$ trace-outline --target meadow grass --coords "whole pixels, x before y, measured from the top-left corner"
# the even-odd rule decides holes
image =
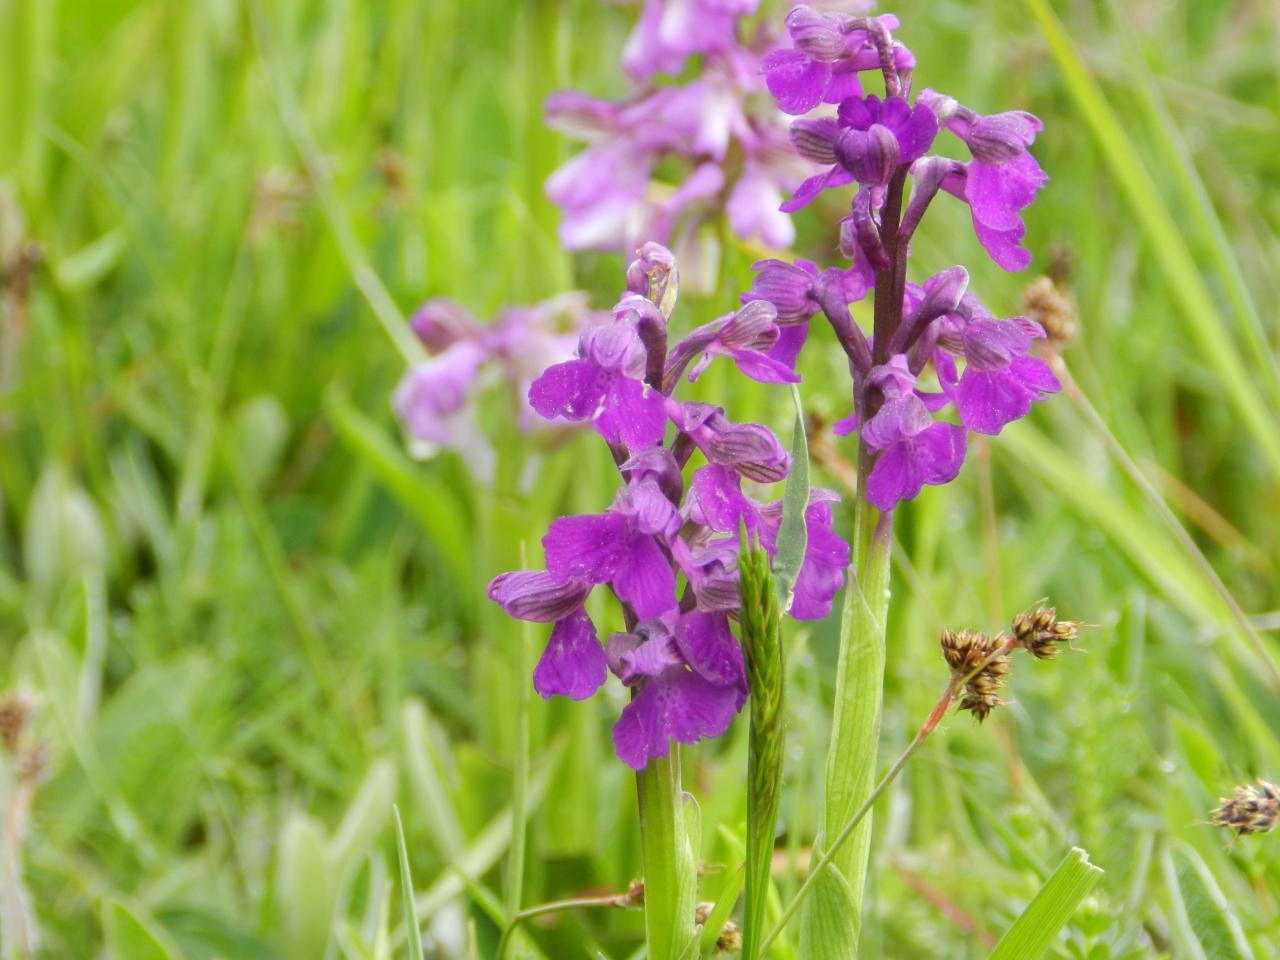
[[[563,85],[620,95],[617,55],[634,13],[590,0],[205,0],[0,0],[0,612],[4,689],[35,697],[34,737],[48,749],[20,852],[6,845],[0,934],[19,957],[19,876],[48,957],[407,958],[407,878],[431,957],[492,957],[502,930],[522,907],[624,893],[640,867],[633,783],[607,738],[624,692],[577,705],[531,698],[527,674],[543,630],[523,632],[483,598],[489,577],[518,566],[556,511],[597,512],[611,495],[611,464],[585,439],[557,453],[519,436],[501,397],[481,412],[500,454],[492,486],[475,483],[458,457],[408,458],[387,398],[416,347],[398,320],[427,296],[451,295],[483,315],[578,286],[607,308],[621,278],[621,257],[565,255],[541,182],[573,148],[542,126],[541,99]],[[1233,784],[1280,774],[1280,702],[1272,669],[1280,623],[1280,395],[1274,303],[1280,302],[1280,9],[1274,4],[905,1],[891,6],[927,72],[916,78],[985,111],[1023,105],[1046,120],[1036,154],[1053,179],[1028,218],[1035,269],[1069,255],[1080,336],[1063,354],[1081,397],[1057,399],[973,452],[978,466],[899,511],[882,746],[886,763],[908,743],[947,679],[936,641],[942,624],[993,630],[1043,596],[1090,627],[1075,654],[1019,667],[1011,704],[982,726],[951,716],[879,802],[862,956],[984,958],[1073,846],[1106,871],[1051,956],[1269,957],[1280,951],[1280,868],[1269,836],[1235,842],[1199,822]],[[796,866],[818,827],[837,623],[786,631],[789,729],[774,910],[800,885]],[[685,784],[698,797],[704,901],[735,890],[744,853],[746,717],[721,741],[685,751]],[[582,906],[533,917],[512,934],[509,957],[635,957],[644,929],[637,910]],[[712,369],[701,384],[743,419],[758,418],[790,436],[791,399]],[[981,259],[962,210],[939,211],[915,243],[925,268]],[[732,309],[755,251],[729,247],[718,298],[685,297],[675,322],[689,328]],[[848,412],[837,356],[806,358],[804,404],[826,423]],[[1018,312],[1024,282],[981,263],[973,283],[1002,314]],[[13,810],[21,779],[7,758],[0,793]],[[794,937],[781,937],[772,956],[796,957]],[[800,221],[802,239],[819,241],[816,218]],[[1235,616],[1206,561],[1247,617]]]

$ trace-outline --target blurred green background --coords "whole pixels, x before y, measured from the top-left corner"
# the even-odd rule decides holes
[[[523,854],[521,904],[624,890],[639,868],[632,780],[607,740],[623,691],[580,704],[531,700],[527,676],[545,633],[507,620],[483,598],[489,577],[518,566],[557,511],[598,512],[612,495],[610,462],[588,436],[555,455],[515,433],[510,405],[493,399],[480,417],[501,453],[494,486],[476,484],[456,455],[411,461],[390,411],[403,316],[428,296],[452,296],[482,315],[578,287],[606,308],[621,285],[622,257],[561,253],[542,180],[576,148],[541,126],[541,98],[561,86],[621,96],[618,55],[636,11],[589,0],[0,0],[0,687],[35,704],[22,749],[4,753],[0,936],[6,956],[60,957],[407,957],[391,803],[399,804],[429,957],[491,956],[512,904],[509,851]],[[1058,27],[1043,3],[907,0],[890,6],[921,65],[916,79],[986,113],[1026,107],[1046,121],[1035,151],[1053,179],[1028,217],[1034,272],[1010,277],[986,261],[958,207],[933,216],[916,244],[923,269],[964,262],[981,297],[1005,315],[1021,309],[1021,287],[1056,256],[1070,260],[1080,336],[1064,353],[1087,401],[1061,396],[974,453],[962,478],[901,510],[883,740],[886,759],[899,752],[947,679],[935,642],[941,625],[994,629],[1042,596],[1090,625],[1077,654],[1016,667],[1009,706],[984,726],[950,718],[881,803],[864,957],[981,957],[1073,843],[1108,872],[1055,951],[1059,957],[1269,957],[1280,951],[1274,837],[1229,839],[1198,821],[1233,784],[1280,773],[1280,703],[1267,667],[1199,564],[1108,445],[1111,435],[1231,588],[1274,657],[1280,620],[1280,386],[1275,305],[1280,299],[1280,7],[1273,2],[1056,2]],[[817,825],[835,624],[789,633],[791,734],[781,844],[801,859]],[[715,899],[742,855],[744,722],[720,742],[687,751],[687,778],[701,806],[704,899]],[[513,956],[633,957],[643,927],[636,911],[592,909],[531,921]],[[714,369],[700,384],[739,420],[758,418],[789,434],[786,395]],[[716,297],[685,297],[673,323],[684,330],[732,309],[754,252],[728,248]],[[821,418],[847,412],[837,357],[807,357],[805,403]],[[818,215],[801,221],[802,244],[830,246]],[[531,780],[522,804],[512,785],[527,755]],[[777,876],[784,897],[798,882],[784,863]]]

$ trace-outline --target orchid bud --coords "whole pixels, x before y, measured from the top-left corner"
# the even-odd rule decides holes
[[[670,250],[660,244],[650,241],[639,250],[637,259],[631,262],[626,273],[628,290],[646,298],[656,305],[664,318],[670,320],[678,295],[679,275],[675,259]]]

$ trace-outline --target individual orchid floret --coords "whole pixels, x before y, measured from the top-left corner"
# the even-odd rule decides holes
[[[684,574],[694,595],[696,608],[703,611],[720,612],[736,611],[740,605],[738,561],[740,543],[737,534],[717,537],[710,528],[696,527],[688,538],[677,538],[672,547],[673,557]]]
[[[868,393],[881,399],[880,407],[861,428],[861,440],[879,455],[867,481],[867,500],[882,511],[892,510],[900,501],[914,499],[925,485],[942,485],[957,477],[965,456],[965,434],[962,426],[934,421],[926,404],[914,391],[916,378],[910,371],[905,356],[900,354],[872,370],[867,380]]]
[[[645,80],[658,73],[679,73],[689,55],[712,54],[733,48],[736,43],[737,18],[755,12],[760,0],[645,0],[639,20],[624,48],[622,62],[628,73],[638,80]]]
[[[806,6],[797,6],[787,15],[786,24],[794,48],[775,51],[764,59],[763,68],[769,90],[785,113],[799,115],[809,112],[821,103],[838,103],[848,98],[863,95],[857,73],[882,67],[882,49],[897,71],[909,72],[914,66],[914,57],[903,46],[893,45],[888,33],[898,27],[898,19],[891,14],[866,19],[837,13],[822,14]]]
[[[543,572],[518,571],[500,575],[491,582],[487,594],[511,616],[528,621],[554,623],[551,635],[533,674],[535,690],[546,699],[560,694],[579,701],[590,697],[605,681],[607,674],[606,661],[594,626],[583,607],[592,584],[570,579],[558,580]]]
[[[729,357],[741,372],[754,380],[764,383],[795,383],[801,380],[788,365],[770,356],[770,352],[778,342],[780,331],[777,321],[777,311],[773,304],[764,300],[755,300],[748,303],[733,314],[721,318],[696,329],[678,343],[671,353],[664,376],[664,383],[671,383],[688,367],[688,381],[695,382],[715,356]]]
[[[641,619],[657,618],[675,606],[675,577],[664,553],[664,541],[674,537],[681,522],[676,509],[654,482],[643,480],[623,488],[610,509],[603,515],[569,516],[554,521],[543,539],[548,573],[558,580],[576,580],[594,584],[609,583],[620,600],[628,604]]]
[[[691,486],[687,512],[690,519],[713,530],[730,533],[744,527],[749,536],[757,537],[771,558],[776,554],[778,532],[781,522],[781,502],[761,504],[742,492],[740,476],[730,467],[712,464],[695,471]],[[832,490],[814,489],[805,515],[808,540],[805,557],[795,585],[795,601],[790,612],[794,618],[804,620],[825,618],[841,585],[850,555],[848,545],[834,533],[830,502],[838,499]]]
[[[679,274],[674,257],[668,249],[657,243],[651,241],[644,244],[637,253],[637,259],[630,264],[627,271],[627,287],[630,292],[646,298],[658,307],[665,320],[669,320],[676,304],[679,287]]]
[[[631,631],[611,636],[606,653],[612,671],[636,692],[614,728],[613,737],[618,757],[634,769],[643,769],[650,759],[667,756],[670,739],[686,745],[723,734],[745,702],[748,690],[741,650],[723,614],[693,610],[670,622],[671,618],[642,623]]]
[[[1039,132],[1043,130],[1043,123],[1034,115],[1025,111],[1010,111],[984,117],[947,96],[926,88],[918,95],[918,102],[932,110],[941,125],[959,138],[967,145],[974,160],[997,166],[1016,160],[1025,154]]]
[[[998,166],[974,160],[943,180],[942,189],[969,204],[975,232],[981,244],[995,262],[1005,270],[1015,272],[1024,269],[1030,262],[1032,254],[1020,245],[1026,229],[1020,214],[1033,200],[1048,178],[1030,153],[1024,153],[1016,159]]]
[[[1012,111],[984,117],[944,95],[925,89],[917,101],[929,107],[948,130],[965,142],[973,159],[962,165],[943,182],[942,188],[969,204],[976,235],[986,250],[1002,268],[1012,271],[1024,269],[1030,261],[1030,253],[1019,246],[1026,229],[1020,215],[1048,179],[1028,149],[1044,126],[1038,118],[1026,111]]]
[[[771,430],[758,424],[734,424],[725,417],[722,409],[709,404],[693,402],[679,403],[671,399],[668,403],[668,413],[683,435],[687,436],[712,464],[731,468],[744,478],[767,484],[780,481],[787,476],[791,463],[791,457]]]
[[[900,96],[882,101],[873,94],[864,98],[847,98],[840,104],[837,121],[797,121],[793,126],[793,141],[799,153],[820,163],[829,155],[834,165],[826,172],[810,178],[798,187],[793,198],[782,206],[783,211],[793,212],[809,204],[824,190],[855,182],[870,186],[885,186],[899,168],[912,164],[930,148],[938,129],[937,119],[931,110],[923,106],[912,106]]]
[[[819,271],[813,261],[797,260],[794,264],[775,259],[765,259],[752,264],[755,274],[751,290],[740,295],[744,303],[759,300],[774,304],[777,321],[780,325],[791,325],[805,322],[822,308],[817,294]]]
[[[1044,337],[1044,331],[1038,324],[1020,317],[1007,320],[996,320],[970,295],[963,306],[968,316],[945,320],[940,342],[943,348],[934,353],[934,362],[944,392],[954,404],[964,426],[978,433],[997,435],[1005,425],[1026,415],[1033,403],[1059,391],[1061,386],[1047,362],[1028,353],[1033,341]],[[965,370],[958,378],[953,355],[965,358]]]
[[[612,323],[587,330],[579,340],[579,358],[551,366],[529,387],[529,404],[545,419],[563,418],[572,421],[590,421],[597,432],[611,444],[624,446],[631,452],[660,442],[665,424],[662,397],[643,381],[648,355],[641,333],[642,324],[662,318],[651,301],[632,294],[616,306]]]

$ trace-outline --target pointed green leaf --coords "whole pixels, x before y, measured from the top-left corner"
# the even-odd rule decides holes
[[[1047,952],[1080,904],[1101,878],[1103,871],[1089,862],[1088,854],[1080,848],[1073,848],[998,943],[988,960],[1037,960]]]
[[[790,609],[794,594],[794,587],[802,565],[807,545],[807,534],[805,516],[810,494],[810,485],[808,451],[803,412],[798,388],[793,386],[792,394],[796,415],[791,452],[792,463],[783,500],[783,514],[777,538],[777,549],[773,564],[773,572],[777,582],[781,607],[784,612]]]
[[[1206,864],[1190,846],[1179,843],[1165,852],[1163,867],[1170,890],[1175,898],[1173,914],[1174,923],[1180,930],[1183,939],[1190,938],[1195,942],[1186,944],[1189,953],[1198,947],[1201,955],[1210,960],[1254,960],[1254,953],[1243,931],[1241,923]]]
[[[419,921],[403,826],[398,806],[392,806],[396,828],[401,892],[404,909],[410,960],[423,960],[421,926]]]
[[[816,879],[804,907],[798,956],[820,958],[826,960],[856,960],[857,954],[859,905],[846,879],[833,867],[821,873]]]
[[[108,957],[112,960],[181,960],[182,954],[169,936],[152,920],[118,901],[112,901],[106,905],[104,913],[105,938]]]

